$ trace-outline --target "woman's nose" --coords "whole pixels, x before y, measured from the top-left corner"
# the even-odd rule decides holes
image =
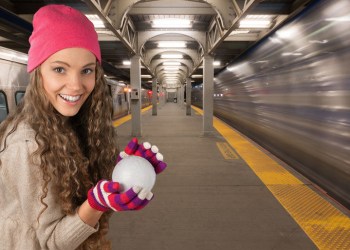
[[[71,73],[67,83],[67,87],[68,87],[73,90],[80,90],[82,87],[83,86],[82,79],[81,75],[77,73]]]

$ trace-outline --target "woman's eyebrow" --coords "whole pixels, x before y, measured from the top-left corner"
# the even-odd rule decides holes
[[[82,67],[95,66],[96,64],[96,62],[92,62],[90,63],[89,63]]]
[[[70,64],[66,62],[62,61],[58,61],[60,60],[56,61],[55,61],[51,63],[56,63],[63,64],[69,67],[70,67]],[[84,68],[90,66],[95,66],[96,64],[96,62],[93,62],[89,63],[81,67]]]
[[[68,66],[69,67],[71,66],[67,63],[63,61],[58,61],[60,60],[56,61],[51,62],[53,63],[64,64]]]

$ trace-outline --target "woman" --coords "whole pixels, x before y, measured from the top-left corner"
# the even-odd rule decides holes
[[[25,96],[15,113],[10,115],[0,126],[0,212],[0,243],[6,249],[110,249],[110,244],[106,237],[110,211],[138,210],[144,207],[154,195],[149,191],[135,187],[122,194],[118,193],[119,184],[109,180],[118,155],[111,118],[111,102],[101,66],[101,58],[97,35],[91,22],[79,11],[64,5],[49,5],[40,9],[35,15],[33,21],[34,30],[29,40],[31,45],[28,58],[28,71],[31,77]]]

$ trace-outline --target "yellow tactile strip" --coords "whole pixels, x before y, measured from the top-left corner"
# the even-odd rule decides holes
[[[216,142],[217,146],[222,155],[223,155],[224,159],[229,160],[234,160],[239,159],[238,155],[237,155],[229,144],[225,142]]]
[[[114,121],[113,122],[113,126],[116,127],[117,127],[126,122],[130,120],[131,118],[131,114],[127,115],[123,117],[121,117],[121,118]],[[142,109],[141,112],[144,112],[152,108],[152,104],[151,106],[149,106],[145,108]]]
[[[319,249],[350,249],[350,218],[335,207],[330,203],[308,187],[295,177],[289,172],[243,137],[226,124],[218,119],[214,118],[214,126],[218,131],[245,161],[271,192],[275,197],[294,219]],[[194,110],[202,114],[202,110],[192,106]]]

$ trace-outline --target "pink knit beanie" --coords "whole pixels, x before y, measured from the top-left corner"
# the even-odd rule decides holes
[[[29,39],[30,47],[28,54],[28,60],[27,71],[30,72],[41,64],[49,57],[53,54],[63,49],[77,47],[86,49],[92,52],[101,64],[101,54],[97,34],[91,21],[83,14],[77,10],[64,5],[48,5],[39,9],[34,16],[33,21],[33,31]]]

